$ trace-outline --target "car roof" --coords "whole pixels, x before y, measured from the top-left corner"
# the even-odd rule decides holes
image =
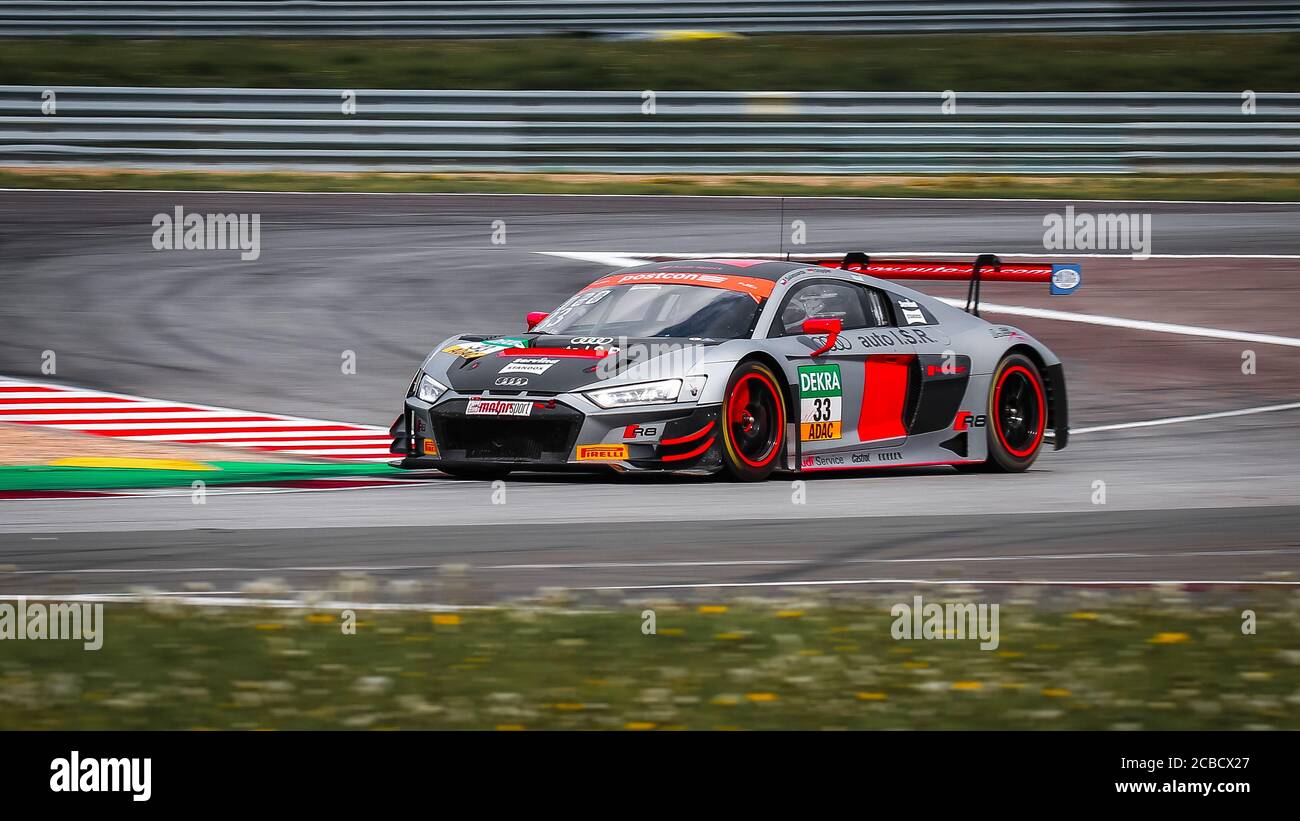
[[[619,275],[633,273],[702,273],[739,276],[775,281],[792,271],[815,267],[806,262],[794,262],[778,260],[704,258],[654,262],[625,268],[614,271],[609,275]]]

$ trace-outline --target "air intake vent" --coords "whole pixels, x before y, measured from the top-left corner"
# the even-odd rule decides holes
[[[968,456],[968,448],[967,433],[963,432],[950,439],[942,442],[940,446],[953,452],[962,457]]]

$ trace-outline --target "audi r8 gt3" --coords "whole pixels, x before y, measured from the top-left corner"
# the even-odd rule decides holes
[[[459,477],[496,478],[515,471],[606,469],[724,475],[737,480],[762,480],[776,470],[792,472],[941,465],[1009,472],[1024,471],[1034,463],[1050,429],[1056,450],[1068,439],[1066,385],[1062,362],[1048,347],[1018,328],[988,322],[978,316],[980,281],[1050,282],[1053,292],[1069,292],[1081,281],[1078,265],[1006,264],[989,254],[967,262],[877,260],[855,251],[835,260],[706,259],[658,261],[618,270],[591,283],[549,313],[528,314],[526,332],[461,334],[443,341],[419,366],[391,432],[400,468],[436,468]],[[970,283],[966,310],[899,284],[899,279],[960,280]]]

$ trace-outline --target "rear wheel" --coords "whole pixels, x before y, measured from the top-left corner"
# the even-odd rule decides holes
[[[786,413],[778,378],[768,366],[752,361],[736,367],[729,382],[722,409],[723,466],[727,475],[738,481],[759,481],[768,477],[777,466],[785,444]]]
[[[1012,354],[1002,359],[994,373],[990,387],[987,432],[989,456],[985,468],[1000,472],[1019,472],[1029,469],[1039,454],[1047,423],[1047,407],[1045,391],[1040,373],[1031,359],[1019,354]]]

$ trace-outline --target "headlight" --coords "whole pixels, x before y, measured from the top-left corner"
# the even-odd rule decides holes
[[[585,396],[601,408],[612,408],[633,405],[677,402],[684,381],[678,378],[658,381],[627,386],[614,387],[587,392]]]
[[[430,403],[434,402],[449,389],[426,374],[421,374],[418,386],[416,392],[417,397],[422,400]]]

